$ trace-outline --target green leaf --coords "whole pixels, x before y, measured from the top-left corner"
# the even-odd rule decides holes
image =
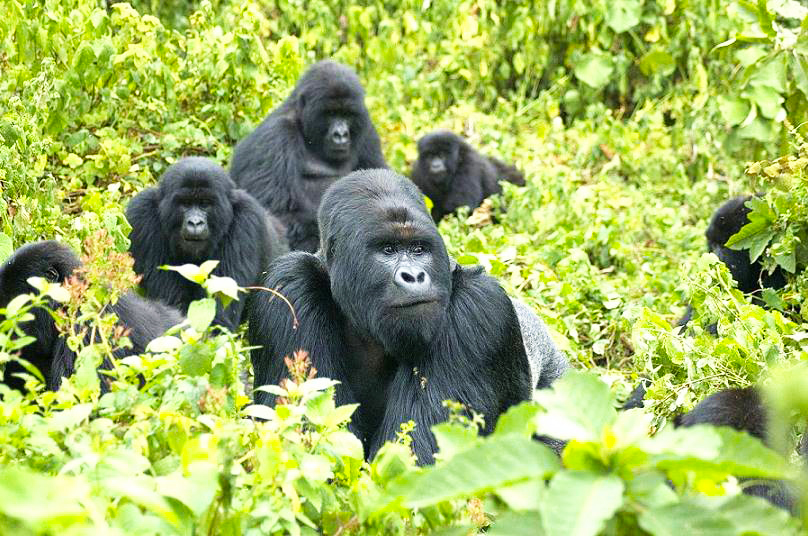
[[[606,3],[606,9],[605,18],[606,24],[610,27],[617,33],[621,33],[630,29],[639,24],[642,11],[642,0],[613,0]]]
[[[670,75],[675,69],[676,63],[673,57],[665,50],[658,46],[654,46],[640,59],[639,64],[640,70],[647,76],[658,74],[664,76]]]
[[[205,345],[185,345],[180,350],[179,362],[182,372],[190,376],[202,376],[210,371],[215,354],[215,350]]]
[[[722,116],[729,126],[733,126],[741,124],[749,114],[750,107],[750,103],[744,99],[719,96],[718,99],[718,105]]]
[[[0,231],[0,263],[4,262],[14,251],[12,239],[6,234]]]
[[[529,402],[524,402],[511,407],[503,414],[499,418],[496,424],[495,431],[495,435],[501,435],[513,433],[524,435],[526,437],[531,437],[535,432],[535,416],[539,413],[539,408],[535,403]]]
[[[574,66],[574,73],[577,78],[591,87],[595,89],[599,89],[603,87],[608,83],[613,71],[613,67],[612,60],[605,54],[591,52],[584,54]]]
[[[219,474],[217,466],[213,463],[202,461],[190,463],[186,477],[179,472],[175,472],[165,476],[155,478],[157,491],[164,496],[174,498],[188,507],[196,516],[200,516],[208,510],[219,489]]]
[[[614,399],[607,385],[593,373],[571,370],[552,384],[551,389],[537,390],[533,397],[546,411],[536,416],[538,434],[545,434],[558,439],[599,440],[605,427],[615,421],[617,413],[613,406]]]
[[[400,499],[407,508],[422,508],[447,500],[475,495],[530,479],[544,479],[560,468],[560,461],[554,452],[539,442],[512,434],[500,437],[492,437],[475,447],[458,454],[443,464],[427,468],[422,473],[406,473],[392,483],[387,492],[388,502]]]
[[[203,332],[208,329],[212,323],[216,314],[216,303],[214,299],[210,298],[203,298],[203,299],[192,301],[189,306],[187,316],[189,322],[193,329],[199,332]]]
[[[205,287],[209,294],[217,297],[221,300],[223,307],[227,307],[232,300],[239,300],[238,293],[243,290],[239,286],[236,281],[229,277],[222,277],[214,275],[210,275],[205,283]]]
[[[207,280],[208,277],[216,266],[218,265],[219,261],[215,260],[209,260],[204,262],[199,266],[192,264],[186,264],[179,266],[174,266],[164,265],[159,267],[160,269],[178,272],[182,276],[191,281],[200,284]]]
[[[606,521],[612,518],[623,503],[624,484],[621,479],[613,475],[600,475],[591,473],[572,471],[564,471],[555,475],[550,482],[547,492],[540,506],[541,515],[545,532],[549,536],[596,536],[603,528]]]
[[[541,518],[538,512],[532,511],[519,513],[513,512],[508,512],[496,518],[486,532],[486,536],[543,536],[546,534],[542,528]]]

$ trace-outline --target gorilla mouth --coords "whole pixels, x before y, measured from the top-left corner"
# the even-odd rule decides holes
[[[406,301],[404,301],[393,304],[391,307],[397,309],[401,309],[413,307],[423,305],[433,304],[439,301],[437,298],[431,297],[424,297]]]

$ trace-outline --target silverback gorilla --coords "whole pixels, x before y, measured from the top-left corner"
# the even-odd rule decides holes
[[[675,426],[691,427],[700,424],[730,427],[739,431],[744,431],[769,445],[769,419],[759,389],[752,387],[723,390],[708,396],[689,412],[674,419]],[[787,510],[796,515],[799,509],[799,502],[796,488],[788,481],[759,479],[744,479],[743,493],[764,498],[774,505]]]
[[[523,174],[515,168],[500,161],[480,154],[459,136],[451,132],[442,130],[430,133],[420,139],[418,143],[419,156],[412,169],[411,178],[420,189],[433,202],[432,215],[436,223],[446,215],[455,211],[458,207],[467,206],[473,210],[479,206],[486,197],[502,192],[498,180],[503,179],[520,186],[526,184]]]
[[[21,294],[37,292],[27,281],[31,277],[42,277],[53,283],[63,283],[80,265],[80,261],[71,249],[55,241],[43,241],[26,245],[17,250],[0,268],[0,307],[5,308],[12,299]],[[33,319],[20,325],[24,332],[35,339],[21,350],[21,357],[36,367],[43,374],[48,389],[58,390],[63,378],[73,374],[76,355],[67,345],[66,340],[58,331],[53,318],[48,311],[42,308],[32,310]],[[158,303],[143,299],[131,292],[124,294],[109,309],[118,316],[120,325],[128,328],[132,348],[117,350],[114,355],[118,358],[143,352],[148,343],[171,327],[182,322],[183,318],[177,311]],[[4,372],[3,383],[13,388],[22,390],[25,382],[14,374],[24,370],[17,362],[8,362]],[[53,309],[59,306],[54,302],[49,305]],[[108,363],[101,368],[108,368]]]
[[[287,238],[292,249],[314,252],[318,246],[317,210],[324,191],[336,180],[355,170],[387,167],[381,151],[380,141],[364,103],[364,90],[355,72],[345,65],[326,60],[314,64],[300,79],[289,97],[276,109],[247,137],[236,146],[231,163],[231,175],[237,184],[249,192],[287,227]]]
[[[705,233],[707,241],[708,250],[713,253],[726,265],[737,284],[738,289],[745,293],[753,295],[753,302],[762,303],[757,295],[762,288],[780,289],[785,286],[786,281],[782,270],[778,267],[771,274],[764,272],[760,261],[751,262],[748,249],[734,250],[726,246],[726,242],[749,222],[748,215],[751,209],[746,206],[746,202],[753,198],[752,194],[735,197],[727,201],[716,210]],[[683,326],[689,323],[694,311],[689,305],[684,315],[676,325]],[[715,333],[715,326],[709,326],[710,331]]]
[[[147,296],[186,312],[191,301],[206,297],[203,288],[174,271],[160,270],[161,265],[199,264],[209,258],[220,261],[213,274],[233,278],[241,287],[257,284],[269,262],[287,249],[277,225],[258,202],[243,190],[237,189],[225,170],[207,158],[189,157],[180,160],[166,170],[157,186],[142,191],[131,200],[125,213],[132,227],[130,251],[135,260],[134,271],[142,276],[141,286]],[[227,308],[218,307],[214,322],[234,331],[240,322],[245,299],[231,302]]]
[[[468,268],[453,263],[415,184],[389,170],[357,171],[335,183],[325,194],[319,212],[321,250],[315,255],[295,251],[273,262],[264,285],[276,289],[293,303],[300,325],[295,330],[286,303],[266,292],[253,295],[249,310],[248,341],[257,347],[251,352],[256,385],[278,384],[287,374],[283,359],[299,349],[307,350],[319,375],[338,380],[337,403],[360,403],[351,427],[364,443],[366,454],[370,459],[385,441],[395,438],[401,422],[415,421],[412,447],[420,463],[431,463],[436,446],[430,427],[448,418],[441,401],[452,399],[485,416],[485,433],[492,431],[498,416],[510,406],[530,397],[534,381],[546,387],[566,368],[566,361],[548,339],[531,338],[531,346],[543,353],[533,371],[529,365],[514,305],[497,282],[478,267]],[[257,403],[273,404],[273,396],[260,391],[256,396]]]

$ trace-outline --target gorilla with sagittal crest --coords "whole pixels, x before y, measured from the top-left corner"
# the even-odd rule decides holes
[[[566,359],[551,345],[547,348],[542,338],[531,339],[531,348],[540,348],[544,355],[537,368],[529,364],[515,307],[500,285],[479,267],[463,267],[453,262],[415,184],[388,169],[353,172],[328,188],[319,211],[320,249],[316,255],[294,251],[271,264],[265,284],[290,300],[299,321],[297,328],[285,302],[270,293],[253,294],[249,310],[248,338],[251,345],[256,386],[279,383],[287,374],[283,359],[300,349],[307,350],[319,375],[341,381],[336,390],[338,404],[360,403],[350,426],[365,445],[366,455],[371,458],[384,442],[395,438],[402,422],[415,421],[412,446],[420,464],[431,462],[437,446],[430,427],[448,418],[443,400],[455,400],[485,417],[485,433],[492,431],[498,416],[512,405],[529,398],[536,381],[543,388],[566,368]],[[275,397],[260,390],[256,395],[257,403],[272,404]]]

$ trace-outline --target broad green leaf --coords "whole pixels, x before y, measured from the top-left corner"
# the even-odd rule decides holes
[[[665,50],[660,47],[655,46],[642,57],[639,62],[640,70],[647,76],[656,74],[664,76],[670,75],[676,69],[676,64],[674,58]]]
[[[387,492],[388,500],[403,499],[403,504],[410,508],[421,508],[447,500],[475,495],[531,479],[543,479],[560,468],[560,461],[552,450],[541,443],[513,434],[500,437],[493,436],[479,445],[458,454],[446,462],[426,469],[422,473],[406,473],[392,483]]]
[[[201,461],[190,464],[186,476],[176,472],[160,477],[155,478],[156,488],[159,493],[167,497],[171,497],[186,505],[196,516],[201,516],[208,510],[219,489],[219,472],[216,465],[208,462]]]
[[[47,476],[27,469],[21,466],[7,466],[0,469],[0,511],[5,515],[42,528],[42,532],[49,532],[43,524],[52,522],[54,526],[78,522],[86,518],[89,514],[80,502],[90,500],[89,486],[82,478],[63,476]]]
[[[600,53],[590,52],[583,55],[574,66],[574,73],[577,78],[591,87],[598,90],[607,84],[612,74],[614,68],[611,60],[607,55]]]
[[[572,471],[563,471],[556,474],[551,480],[546,494],[539,509],[547,536],[594,536],[600,533],[606,521],[612,518],[623,503],[624,484],[621,479],[613,475],[600,475],[591,473]]]
[[[210,298],[203,298],[203,299],[192,301],[189,306],[187,316],[189,322],[193,329],[199,332],[205,332],[212,323],[216,314],[216,303],[214,299]]]
[[[432,432],[435,437],[438,446],[439,456],[440,460],[446,460],[450,459],[457,454],[475,446],[478,442],[479,437],[476,430],[458,423],[451,423],[447,422],[436,425],[432,427]]]
[[[606,3],[606,9],[605,18],[606,24],[610,27],[617,33],[622,33],[634,27],[639,23],[642,10],[642,4],[641,0],[614,0]]]
[[[719,109],[722,116],[729,126],[734,126],[742,123],[749,113],[750,105],[748,101],[738,98],[730,98],[719,96],[718,101]]]
[[[215,350],[208,346],[201,344],[195,345],[186,345],[181,348],[179,354],[179,361],[182,372],[190,376],[200,376],[210,372],[213,360],[215,356]]]
[[[538,512],[532,511],[519,513],[513,512],[508,512],[496,518],[485,533],[488,536],[543,536],[546,534],[542,528],[542,521]]]
[[[533,397],[546,411],[537,415],[536,420],[538,433],[548,435],[557,439],[599,440],[605,427],[613,423],[617,415],[613,405],[614,399],[607,385],[593,373],[570,370],[552,384],[551,389],[537,390]]]
[[[535,433],[535,417],[539,411],[539,407],[534,403],[528,402],[524,402],[510,407],[504,414],[500,415],[495,427],[495,434],[500,435],[515,433],[530,437]]]

